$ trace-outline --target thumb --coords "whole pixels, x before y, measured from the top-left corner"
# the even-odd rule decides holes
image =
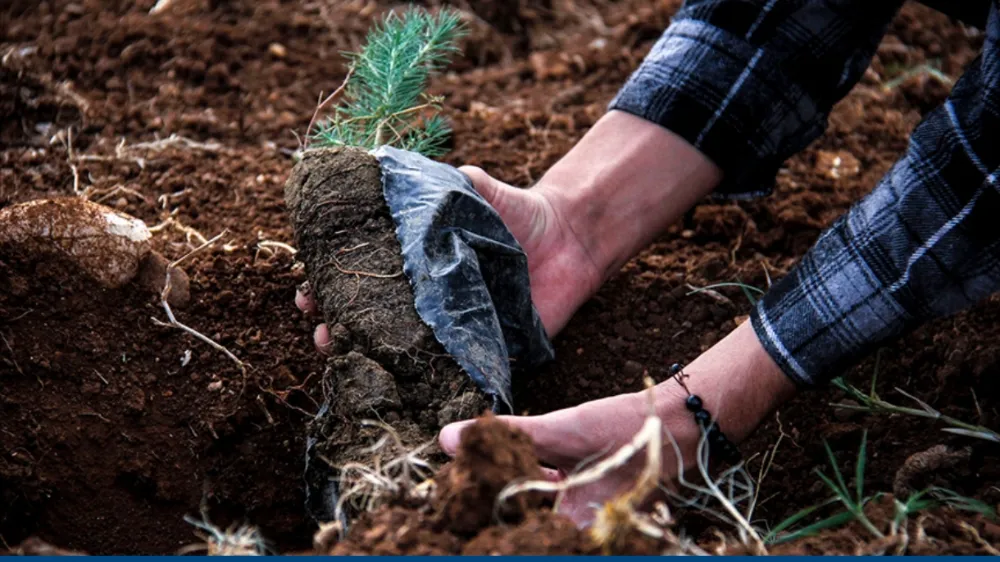
[[[561,448],[552,446],[553,440],[551,435],[552,431],[546,416],[498,416],[497,419],[509,426],[520,430],[528,435],[534,444],[536,454],[540,461],[559,467],[566,466],[567,458]],[[449,456],[454,456],[458,450],[463,432],[477,420],[467,420],[450,424],[442,429],[439,435],[439,445]]]
[[[477,420],[465,420],[467,421],[455,422],[444,427],[439,434],[438,439],[441,449],[450,456],[455,456],[459,446],[462,432],[468,427],[473,424]]]
[[[475,166],[463,166],[458,169],[467,176],[472,182],[475,189],[492,205],[496,206],[496,202],[502,184],[480,168]]]

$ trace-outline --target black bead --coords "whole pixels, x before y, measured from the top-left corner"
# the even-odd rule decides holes
[[[694,413],[694,417],[700,424],[705,425],[711,421],[711,414],[706,410],[702,409]]]
[[[670,375],[670,376],[674,376],[678,374],[682,369],[681,365],[676,363],[670,366],[668,371]]]
[[[686,400],[686,406],[689,411],[693,412],[697,412],[703,410],[703,403],[700,397],[696,395],[690,395]]]
[[[716,446],[723,446],[729,443],[728,439],[722,431],[717,427],[719,426],[713,424],[713,426],[709,433],[710,444]]]

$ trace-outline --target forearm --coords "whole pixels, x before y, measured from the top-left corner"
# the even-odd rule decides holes
[[[797,388],[777,365],[762,346],[749,322],[744,322],[727,336],[684,368],[685,384],[690,392],[700,397],[706,410],[710,412],[729,439],[737,444],[745,439],[767,415],[794,395]],[[656,408],[667,428],[673,431],[689,431],[696,425],[689,412],[680,406],[688,396],[677,380],[671,379],[657,385],[655,394]]]
[[[606,278],[614,273],[699,200],[711,192],[721,179],[722,173],[711,161],[683,139],[658,125],[623,112],[611,111],[596,123],[580,142],[541,179],[536,189],[543,191],[561,217],[586,249]]]
[[[821,385],[885,343],[914,329],[926,321],[957,312],[1000,290],[1000,229],[995,218],[1000,211],[1000,196],[997,191],[1000,153],[1000,49],[988,42],[982,55],[957,83],[944,107],[931,112],[913,133],[908,150],[869,196],[858,202],[819,239],[802,261],[759,302],[751,318],[762,343],[786,374],[803,386]],[[994,7],[990,33],[995,37],[1000,33],[1000,19]]]

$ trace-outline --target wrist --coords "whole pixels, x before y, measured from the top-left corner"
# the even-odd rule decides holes
[[[553,206],[554,212],[569,230],[600,272],[602,282],[615,273],[630,259],[718,184],[722,176],[721,171],[707,158],[685,140],[654,123],[621,111],[611,111],[599,120],[577,145],[548,171],[535,188]]]
[[[793,382],[784,374],[762,346],[749,322],[744,322],[725,338],[684,368],[685,383],[692,394],[698,395],[726,435],[735,443],[743,441],[759,424],[769,414],[792,397],[797,390]],[[677,423],[695,424],[683,406],[687,394],[674,379],[658,384],[655,390],[655,402],[657,411],[669,427],[672,418],[678,418]]]

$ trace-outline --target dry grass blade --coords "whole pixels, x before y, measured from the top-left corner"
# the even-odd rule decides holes
[[[644,466],[634,485],[630,490],[606,503],[598,512],[590,534],[608,555],[621,548],[622,543],[633,530],[657,539],[667,539],[673,544],[680,546],[684,544],[666,527],[673,521],[665,504],[659,504],[656,516],[650,516],[637,511],[639,505],[658,489],[662,469],[663,431],[662,421],[656,414],[653,403],[652,380],[647,378],[646,382],[649,399],[649,411],[642,426],[629,442],[602,460],[557,482],[541,480],[531,480],[510,483],[498,496],[497,505],[502,505],[515,495],[530,492],[557,493],[556,509],[568,490],[597,482],[613,472],[623,467],[644,449],[646,453]]]

